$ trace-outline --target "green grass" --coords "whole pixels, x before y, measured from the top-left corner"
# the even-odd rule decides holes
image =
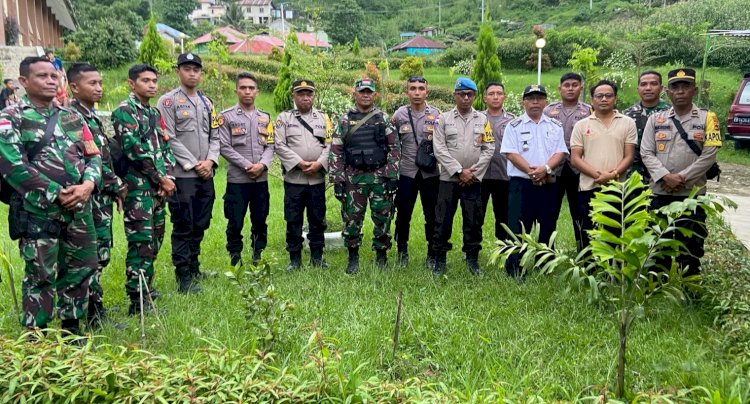
[[[449,255],[449,272],[445,278],[435,279],[423,266],[425,247],[422,233],[423,219],[418,205],[412,222],[411,261],[407,268],[394,267],[395,253],[391,251],[391,269],[385,273],[372,267],[371,222],[367,219],[361,273],[354,278],[343,274],[347,252],[343,249],[327,250],[326,257],[332,268],[286,273],[282,182],[276,177],[270,178],[271,206],[267,255],[274,263],[275,284],[282,300],[289,300],[299,307],[283,323],[281,336],[275,347],[279,360],[291,366],[303,364],[306,356],[303,350],[314,324],[344,352],[344,365],[352,369],[365,362],[363,377],[374,375],[396,379],[414,376],[438,381],[467,394],[479,388],[538,394],[547,398],[572,400],[589,386],[603,386],[613,381],[616,344],[616,332],[610,309],[587,303],[584,295],[569,291],[553,277],[533,276],[522,284],[507,277],[502,270],[486,262],[492,247],[492,220],[485,222],[482,260],[487,272],[483,279],[475,279],[466,271],[460,251],[461,239],[459,215],[454,223],[453,250]],[[735,364],[721,353],[710,315],[702,309],[658,304],[633,327],[629,347],[628,385],[635,391],[672,390],[694,385],[719,386]],[[155,284],[164,296],[156,302],[165,315],[146,317],[147,337],[142,347],[152,352],[187,358],[216,340],[232,348],[247,350],[246,340],[253,334],[244,320],[239,292],[222,276],[204,281],[199,296],[177,295],[168,241],[157,259]],[[129,326],[124,332],[105,326],[99,339],[108,343],[137,346],[141,343],[137,320],[126,315],[127,301],[124,291],[124,257],[126,249],[121,215],[115,217],[115,245],[110,266],[104,271],[105,304],[110,307],[113,319]],[[230,262],[224,247],[226,222],[221,201],[225,186],[225,170],[223,165],[216,180],[217,196],[211,225],[203,242],[202,269],[223,272]],[[3,274],[4,283],[0,289],[0,333],[11,337],[22,333],[9,294],[7,274]],[[404,291],[404,316],[397,358],[391,357],[396,295]],[[15,267],[14,277],[18,290],[23,271],[17,248],[2,230],[0,244]],[[566,207],[559,224],[564,247],[572,248],[572,231]],[[335,200],[327,207],[330,220],[339,214],[340,205]],[[5,218],[6,208],[2,205],[0,215]]]

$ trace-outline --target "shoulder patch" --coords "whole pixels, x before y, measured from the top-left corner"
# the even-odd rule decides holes
[[[509,123],[510,126],[515,127],[519,125],[522,121],[520,118],[518,118],[511,120]]]
[[[561,127],[563,126],[561,121],[558,120],[554,118],[550,118],[550,120],[553,124],[557,124],[556,125]]]
[[[711,147],[722,147],[722,140],[720,130],[719,122],[715,112],[707,111],[705,130],[706,137],[704,142],[704,146]]]
[[[216,121],[217,127],[220,126],[224,125],[225,121],[225,118],[223,114],[218,114],[216,117]]]
[[[167,108],[169,108],[173,106],[173,100],[169,97],[164,97],[161,104],[163,106]]]

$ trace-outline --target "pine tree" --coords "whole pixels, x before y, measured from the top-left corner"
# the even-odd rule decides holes
[[[293,106],[290,95],[290,92],[293,80],[292,61],[293,50],[297,48],[298,42],[296,34],[292,31],[286,38],[285,49],[281,68],[279,72],[277,84],[273,91],[273,99],[275,112],[279,113],[291,109]]]
[[[169,53],[157,31],[156,26],[156,20],[153,14],[152,14],[148,24],[147,31],[141,44],[139,50],[139,61],[152,66],[156,66],[159,61],[166,61],[170,60]]]
[[[503,78],[500,68],[501,67],[499,58],[497,54],[497,42],[494,36],[489,18],[485,18],[485,22],[481,25],[478,40],[478,51],[473,70],[472,77],[478,88],[477,96],[473,104],[474,108],[478,110],[484,110],[486,107],[483,100],[484,86],[490,82],[501,82]]]
[[[352,54],[355,56],[359,56],[360,54],[360,44],[358,38],[359,37],[355,37],[354,42],[353,40],[351,51],[352,49]]]

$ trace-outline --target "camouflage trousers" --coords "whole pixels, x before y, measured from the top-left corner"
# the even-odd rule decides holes
[[[61,226],[60,235],[54,235],[44,232],[43,227],[48,219],[30,214],[27,236],[19,239],[19,250],[25,262],[25,273],[22,285],[23,312],[21,322],[27,328],[45,328],[54,316],[55,294],[57,294],[57,314],[61,320],[84,318],[87,314],[88,306],[89,283],[97,265],[95,230],[91,213],[90,202],[68,222],[54,222]]]
[[[145,277],[144,294],[146,286],[150,287],[154,274],[154,263],[162,244],[165,231],[166,215],[164,198],[155,196],[151,192],[137,191],[129,191],[124,202],[124,224],[128,247],[126,258],[126,292],[131,296],[138,294],[139,290],[139,272]]]
[[[103,290],[101,284],[101,277],[103,269],[109,264],[113,238],[112,231],[113,203],[114,199],[111,195],[99,193],[92,196],[92,213],[94,224],[96,230],[97,250],[98,265],[95,272],[92,276],[89,291],[89,299],[90,303],[103,303]]]
[[[342,232],[344,241],[348,248],[357,248],[361,245],[362,237],[362,229],[368,202],[369,201],[371,212],[371,218],[374,224],[372,246],[376,250],[387,250],[391,247],[390,226],[394,211],[393,197],[387,194],[382,183],[368,184],[360,184],[346,183],[345,190],[345,198],[342,204],[342,217],[344,228]]]

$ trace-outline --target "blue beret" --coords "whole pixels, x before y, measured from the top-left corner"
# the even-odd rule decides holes
[[[459,77],[456,82],[454,89],[455,90],[471,90],[475,92],[477,92],[477,85],[469,78],[463,77]]]

